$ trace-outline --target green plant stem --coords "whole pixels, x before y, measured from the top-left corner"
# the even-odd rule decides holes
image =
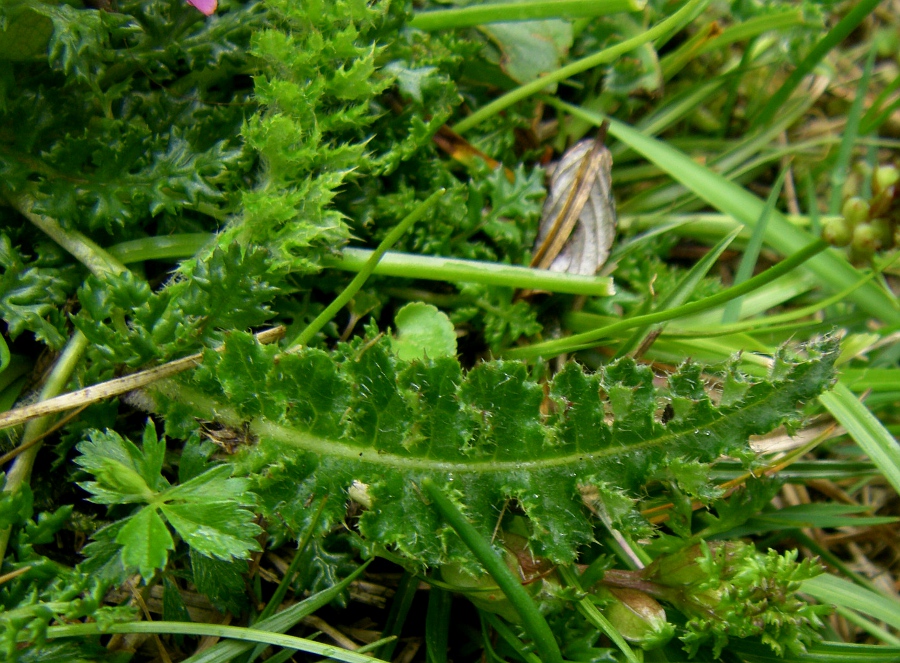
[[[752,234],[743,255],[734,279],[734,284],[739,284],[751,278],[762,248],[768,219],[778,200],[788,171],[787,168],[783,168],[771,190],[761,214],[753,228]],[[739,320],[742,303],[742,298],[736,298],[728,303],[725,307],[722,319],[723,324],[733,323]]]
[[[515,577],[505,562],[460,511],[433,480],[426,478],[421,481],[421,487],[432,501],[437,509],[488,572],[513,605],[522,619],[522,624],[526,632],[532,639],[536,650],[547,663],[562,663],[562,655],[552,631],[532,599],[522,585],[519,579]]]
[[[866,19],[879,4],[881,0],[862,0],[853,6],[843,19],[822,38],[773,95],[769,99],[765,106],[753,119],[751,128],[766,127],[779,111],[785,102],[804,79],[815,67],[833,48],[850,34],[862,21]]]
[[[141,262],[148,260],[161,260],[182,259],[192,257],[216,235],[209,233],[184,233],[174,235],[150,237],[123,242],[108,248],[107,252],[125,264]]]
[[[464,133],[495,114],[520,101],[570,77],[600,65],[609,63],[640,46],[666,34],[699,7],[706,4],[707,0],[690,0],[671,16],[639,35],[572,63],[529,83],[522,85],[481,108],[468,117],[452,126],[452,130],[459,134]]]
[[[324,325],[328,323],[352,298],[361,288],[374,271],[376,266],[388,249],[395,244],[406,231],[415,223],[424,216],[444,193],[445,189],[440,189],[430,196],[390,231],[369,258],[348,286],[333,300],[331,304],[304,329],[293,341],[288,344],[288,348],[299,348],[307,344]]]
[[[82,263],[95,275],[124,272],[127,268],[80,232],[64,229],[55,219],[30,211],[34,202],[27,194],[21,193],[15,195],[4,192],[12,205],[35,226],[39,228]],[[56,396],[64,390],[77,364],[88,347],[88,340],[77,330],[70,339],[47,379],[39,395],[39,402]],[[14,493],[29,481],[36,457],[43,445],[39,443],[29,447],[17,457],[8,473],[4,490]],[[43,417],[27,423],[21,440],[24,445],[43,436],[51,426],[53,418]],[[5,557],[11,531],[8,527],[0,532],[0,561]]]
[[[379,659],[337,647],[302,638],[259,630],[232,626],[164,621],[139,622],[104,625],[96,623],[86,623],[51,627],[47,629],[47,640],[68,637],[80,637],[110,634],[164,634],[217,637],[245,641],[263,643],[329,657],[348,663],[377,663]]]
[[[429,280],[457,283],[474,283],[579,295],[606,296],[615,294],[611,278],[583,276],[488,262],[386,251],[375,267],[372,275]],[[171,260],[191,257],[213,237],[209,233],[192,233],[188,234],[146,238],[121,243],[107,249],[109,253],[126,264],[148,260]],[[368,249],[347,247],[342,250],[342,256],[324,259],[324,265],[329,268],[358,272],[365,268],[375,251]]]
[[[583,596],[578,602],[578,609],[584,616],[607,636],[619,648],[630,663],[642,663],[635,653],[611,622],[606,618],[590,600]],[[558,571],[568,586],[573,587],[583,594],[577,575],[569,567],[559,567]]]
[[[530,268],[478,261],[387,252],[373,272],[378,275],[442,281],[454,283],[477,283],[491,285],[542,290],[551,292],[599,296],[608,296],[614,293],[612,279],[568,274]],[[364,249],[346,248],[342,257],[327,259],[324,264],[328,267],[350,271],[360,271],[367,263],[374,252]]]
[[[55,396],[63,391],[81,357],[89,345],[88,340],[80,331],[75,331],[63,352],[56,362],[40,393],[39,400],[46,400]],[[17,456],[7,476],[3,490],[14,494],[24,485],[28,483],[35,460],[42,445],[40,443],[29,447]],[[26,423],[21,443],[25,445],[45,434],[53,422],[53,417],[42,417]],[[10,535],[11,528],[0,529],[0,561],[4,558]]]
[[[839,150],[831,174],[831,192],[828,213],[834,215],[840,214],[843,198],[843,186],[846,181],[854,149],[859,132],[859,127],[864,107],[864,103],[877,52],[876,43],[873,41],[862,75],[859,80],[856,90],[856,94],[847,116]]]
[[[557,0],[551,3],[544,0],[521,0],[514,2],[505,2],[493,4],[481,4],[458,8],[417,12],[408,25],[413,28],[428,31],[468,27],[497,22],[523,21],[553,18],[564,18],[568,19],[606,15],[617,13],[642,11],[647,0]]]
[[[80,232],[63,228],[56,220],[41,214],[34,213],[32,209],[34,202],[32,198],[25,193],[7,194],[6,198],[16,210],[84,265],[93,275],[118,274],[126,271],[126,267],[98,245]]]
[[[827,248],[827,244],[820,240],[813,243],[762,273],[746,281],[707,298],[671,309],[626,319],[593,331],[577,334],[563,339],[541,343],[506,351],[503,356],[509,358],[551,357],[563,353],[592,347],[598,340],[625,330],[666,321],[698,313],[726,303],[784,275]]]

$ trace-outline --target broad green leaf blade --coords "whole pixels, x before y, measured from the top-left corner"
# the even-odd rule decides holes
[[[114,540],[122,546],[121,556],[126,568],[137,568],[145,581],[149,581],[157,570],[163,569],[168,558],[168,551],[174,550],[174,541],[165,524],[153,507],[144,507],[127,521]]]
[[[559,20],[542,20],[523,22],[498,22],[479,28],[495,45],[501,54],[499,65],[503,72],[517,83],[525,83],[533,81],[559,68],[572,46],[573,34],[571,23]],[[555,84],[550,90],[555,91]]]
[[[233,501],[243,505],[253,505],[255,496],[249,491],[250,487],[248,479],[242,478],[230,478],[234,468],[225,464],[216,466],[185,482],[169,489],[162,494],[161,498],[167,502],[181,500],[202,502]]]
[[[821,394],[819,400],[857,443],[881,471],[899,494],[900,492],[900,447],[896,440],[878,419],[863,405],[843,382],[839,381],[832,391]]]
[[[658,166],[713,207],[753,228],[764,210],[764,202],[746,190],[696,162],[687,155],[665,143],[646,136],[623,123],[610,119],[609,133],[617,138]],[[843,290],[850,283],[859,281],[863,276],[836,251],[830,250],[810,260],[806,266],[820,281],[836,291]],[[765,237],[765,243],[785,256],[795,252],[815,240],[812,236],[788,221],[778,210],[771,210]],[[848,297],[870,315],[889,324],[900,324],[900,312],[893,300],[875,284],[868,282]],[[564,108],[581,117],[592,120],[599,126],[605,118],[580,108],[562,104]]]
[[[168,485],[160,473],[165,446],[164,442],[157,442],[155,433],[149,434],[145,428],[146,450],[140,448],[114,431],[92,431],[89,439],[78,444],[77,449],[82,453],[74,461],[96,477],[96,481],[80,483],[82,487],[92,493],[92,501],[108,504],[119,504],[151,501],[157,490]]]

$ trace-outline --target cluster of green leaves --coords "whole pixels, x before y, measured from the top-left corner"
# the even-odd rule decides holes
[[[35,256],[24,255],[14,246],[8,234],[0,234],[0,265],[4,269],[0,279],[0,306],[10,339],[14,340],[25,331],[33,333],[35,338],[53,349],[58,349],[64,344],[66,332],[66,320],[62,313],[67,298],[81,280],[81,270],[70,262],[55,244],[43,242],[35,246]]]
[[[144,231],[158,224],[164,233],[182,213],[203,224],[204,215],[219,215],[234,208],[234,192],[252,164],[237,135],[251,89],[233,75],[247,64],[248,41],[261,16],[256,3],[235,4],[234,10],[208,23],[186,3],[122,2],[115,12],[28,0],[4,4],[3,12],[12,29],[3,38],[36,42],[19,45],[24,55],[4,64],[4,84],[0,90],[3,132],[0,160],[5,195],[27,192],[35,200],[29,211],[47,214],[68,228],[103,231],[111,238],[125,230]],[[41,16],[48,30],[16,33],[15,20]]]
[[[796,563],[797,551],[792,551],[782,556],[772,549],[764,557],[752,546],[735,541],[697,545],[657,559],[640,573],[641,577],[661,586],[657,596],[670,602],[689,616],[682,639],[693,657],[703,643],[713,640],[715,657],[719,655],[731,637],[744,638],[757,635],[778,654],[804,652],[809,644],[817,639],[816,632],[822,625],[820,616],[830,612],[827,606],[808,604],[795,595],[803,582],[820,574],[822,570],[811,558]]]
[[[47,624],[54,620],[72,621],[89,618],[103,624],[133,619],[136,613],[132,608],[109,606],[104,601],[110,584],[89,569],[67,566],[40,551],[49,544],[54,543],[72,516],[73,505],[64,505],[51,512],[35,513],[32,491],[27,487],[14,493],[0,492],[0,526],[14,529],[15,533],[10,542],[14,558],[4,559],[4,569],[15,574],[6,581],[0,591],[0,644],[5,660],[15,660],[22,652],[22,641],[37,643],[32,651],[48,656],[102,656],[104,649],[91,643],[73,647],[70,643],[45,643]]]

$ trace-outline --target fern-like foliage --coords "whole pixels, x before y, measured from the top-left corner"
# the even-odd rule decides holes
[[[258,345],[250,335],[234,333],[227,338],[222,352],[210,351],[194,375],[160,387],[153,393],[156,408],[165,413],[169,435],[184,436],[196,428],[196,420],[211,419],[249,431],[256,440],[236,457],[236,473],[251,476],[261,509],[272,527],[287,535],[301,530],[312,519],[312,502],[330,496],[322,528],[343,518],[345,497],[350,488],[367,507],[358,523],[363,538],[382,552],[391,551],[418,565],[470,560],[467,551],[420,492],[417,484],[427,476],[441,483],[481,533],[490,537],[505,506],[512,502],[530,519],[532,552],[558,563],[572,562],[580,547],[593,539],[591,513],[583,502],[587,488],[595,497],[592,506],[621,521],[634,514],[622,506],[637,497],[640,488],[667,468],[694,467],[725,454],[748,456],[747,436],[764,433],[796,417],[801,405],[830,385],[838,344],[831,338],[797,351],[781,349],[766,380],[743,376],[733,363],[712,374],[689,362],[668,377],[666,387],[655,386],[653,370],[626,358],[590,375],[572,363],[546,384],[531,378],[523,363],[488,361],[465,373],[454,358],[406,362],[395,357],[386,339],[358,339],[329,354],[313,348],[279,356],[277,348]],[[720,385],[714,400],[706,389],[710,378]],[[660,413],[666,404],[673,416],[662,424]]]

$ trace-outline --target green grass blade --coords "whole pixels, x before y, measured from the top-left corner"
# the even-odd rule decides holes
[[[627,144],[721,212],[728,214],[752,228],[763,212],[765,203],[748,191],[694,161],[686,154],[662,142],[646,136],[618,120],[610,120],[609,133]],[[858,281],[862,275],[837,252],[830,250],[809,261],[805,268],[809,270],[822,282],[835,291],[842,290],[850,283]],[[765,235],[766,244],[784,255],[795,252],[815,239],[810,234],[792,224],[778,210],[772,210]],[[851,295],[850,299],[870,315],[889,324],[900,324],[900,310],[886,293],[873,282],[862,286]],[[600,116],[566,104],[559,104],[569,110],[594,121],[599,125],[605,119]]]
[[[452,593],[436,587],[430,587],[425,627],[426,663],[448,663],[447,652],[449,640],[449,628],[451,617]]]
[[[552,18],[575,18],[592,17],[617,13],[641,11],[646,4],[646,0],[557,0],[551,3],[544,0],[521,0],[517,2],[505,2],[489,4],[479,4],[448,9],[417,12],[408,25],[413,28],[427,31],[469,27],[496,22],[522,21],[537,20]]]
[[[728,649],[736,654],[740,660],[750,663],[897,663],[900,659],[900,647],[888,647],[877,645],[834,643],[823,643],[809,648],[807,652],[799,654],[778,655],[765,645],[747,640],[734,639],[729,642]]]
[[[709,0],[690,0],[671,16],[639,35],[565,66],[538,79],[518,87],[479,109],[471,115],[453,126],[452,131],[462,134],[476,126],[483,121],[516,103],[570,77],[603,64],[607,64],[640,46],[666,34],[679,27],[684,19],[688,17],[697,9],[706,5]]]
[[[825,249],[827,245],[823,242],[816,241],[762,273],[745,282],[699,301],[689,303],[672,309],[626,319],[596,330],[575,335],[563,339],[545,342],[506,351],[503,356],[509,358],[526,358],[538,356],[548,357],[563,353],[592,347],[599,339],[614,335],[620,332],[650,324],[665,322],[714,308],[744,294],[749,293],[791,271]]]
[[[854,148],[859,131],[859,127],[864,107],[864,102],[871,77],[877,50],[874,41],[858,84],[855,97],[847,117],[839,151],[832,170],[831,179],[831,194],[829,208],[829,214],[838,214],[841,209],[843,194],[843,186],[847,177]]]
[[[766,104],[753,120],[752,127],[759,127],[768,125],[801,82],[836,45],[842,41],[867,18],[880,3],[880,0],[862,0],[851,8],[842,20],[823,37],[791,74],[778,90],[771,96]]]
[[[836,606],[835,609],[837,613],[843,617],[849,622],[864,630],[874,637],[889,645],[900,646],[900,639],[863,616],[852,610]]]
[[[832,415],[847,431],[878,468],[899,494],[900,492],[900,446],[883,424],[863,405],[843,382],[839,381],[832,390],[819,396],[820,401]]]
[[[404,571],[392,602],[382,635],[387,637],[399,636],[408,615],[419,584],[418,578],[408,571]],[[394,639],[379,648],[376,652],[377,657],[386,660],[392,660],[398,641]]]
[[[699,283],[713,266],[725,250],[738,235],[739,230],[735,229],[710,250],[698,261],[692,267],[676,284],[672,291],[665,296],[656,308],[657,311],[670,310],[683,304],[695,290]],[[648,335],[663,326],[653,326],[639,327],[625,343],[617,350],[616,357],[625,356],[639,346]]]
[[[895,628],[900,629],[900,602],[892,599],[859,586],[847,580],[826,574],[803,582],[800,590],[822,602],[852,609],[886,623]]]
[[[269,632],[273,634],[281,633],[291,628],[306,616],[325,606],[339,596],[368,566],[368,561],[339,583],[308,598],[254,625],[254,632]],[[236,640],[220,642],[214,646],[188,658],[182,663],[228,663],[241,654],[253,648],[254,643],[275,644],[269,640],[265,639],[238,638]],[[216,625],[205,625],[191,624],[190,626],[203,627]],[[222,637],[237,638],[234,635],[223,635]],[[134,626],[132,623],[121,626]],[[204,635],[198,631],[196,635]]]
[[[698,51],[698,55],[706,53],[732,44],[741,41],[751,39],[766,32],[778,30],[789,30],[804,24],[804,19],[802,11],[797,9],[793,9],[782,12],[762,15],[750,18],[738,24],[727,27],[720,34],[703,45]]]
[[[779,175],[768,196],[762,214],[753,228],[752,234],[743,255],[734,279],[734,284],[739,284],[751,278],[761,250],[768,220],[775,207],[788,171],[785,167]],[[737,298],[726,304],[721,321],[726,324],[739,321],[743,298]]]
[[[426,478],[422,480],[421,486],[441,514],[485,568],[519,613],[523,627],[533,641],[536,650],[547,663],[562,663],[562,655],[552,631],[531,597],[503,560],[467,519],[454,503],[449,499],[433,480]]]
[[[47,629],[47,639],[115,634],[177,634],[193,636],[210,636],[239,640],[247,649],[254,643],[259,643],[288,648],[328,657],[347,663],[378,663],[378,659],[334,646],[321,643],[302,638],[261,630],[214,624],[201,624],[165,621],[137,622],[112,624],[86,623],[51,627]],[[223,658],[221,663],[226,663],[231,658]],[[211,650],[206,650],[199,655],[205,654]],[[194,657],[186,660],[199,660]]]

